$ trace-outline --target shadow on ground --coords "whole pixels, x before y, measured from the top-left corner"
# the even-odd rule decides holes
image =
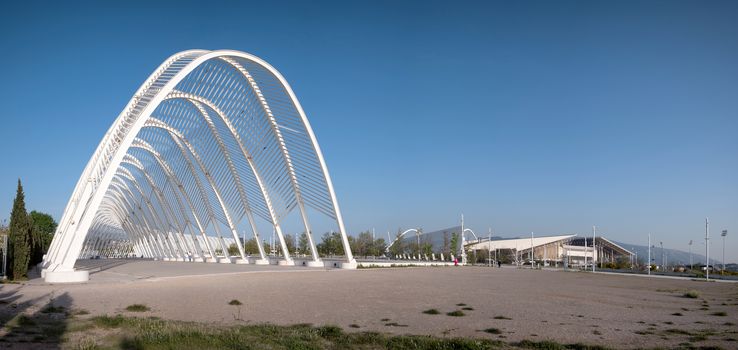
[[[52,294],[18,303],[17,300],[21,298],[22,287],[8,292],[0,292],[0,312],[2,319],[2,329],[0,329],[0,348],[23,348],[46,349],[57,349],[61,348],[62,337],[67,328],[71,310],[72,300],[66,293],[56,296]],[[39,309],[34,305],[42,305]],[[40,303],[47,298],[45,303]]]

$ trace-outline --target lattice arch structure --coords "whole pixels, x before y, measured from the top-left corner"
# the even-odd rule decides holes
[[[256,219],[262,219],[270,225],[282,248],[279,265],[293,265],[294,261],[287,247],[281,225],[288,214],[297,211],[308,238],[311,256],[305,263],[311,266],[324,266],[317,253],[311,227],[311,217],[319,212],[336,222],[346,254],[339,266],[355,269],[356,263],[352,255],[334,189],[318,143],[302,108],[283,76],[265,61],[248,53],[230,50],[189,50],[170,56],[142,85],[105,135],[83,172],[67,205],[43,265],[43,275],[47,282],[75,282],[88,280],[88,272],[74,269],[77,259],[93,254],[115,256],[132,254],[169,261],[188,261],[269,264]],[[251,258],[244,251],[238,227],[249,227],[260,252]],[[239,253],[234,258],[226,252],[234,242]]]

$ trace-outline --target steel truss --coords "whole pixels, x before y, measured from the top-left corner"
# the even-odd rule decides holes
[[[261,219],[270,225],[278,238],[282,256],[277,261],[283,265],[294,265],[294,260],[287,248],[282,226],[287,215],[297,210],[309,244],[310,258],[306,265],[322,266],[311,227],[309,213],[322,213],[336,222],[346,254],[342,267],[355,269],[356,263],[351,252],[333,186],[316,138],[302,108],[284,77],[266,62],[250,54],[229,50],[189,50],[170,56],[142,85],[105,135],[84,170],[67,205],[45,260],[43,274],[48,282],[74,282],[88,280],[87,272],[73,270],[77,259],[100,255],[112,257],[141,256],[168,261],[191,261],[266,264],[270,262],[256,221]],[[249,229],[258,246],[258,256],[248,257],[239,234],[241,224]],[[238,255],[232,258],[227,250],[233,243],[237,247]]]

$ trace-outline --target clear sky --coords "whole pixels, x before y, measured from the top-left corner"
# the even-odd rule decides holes
[[[571,233],[588,234],[595,223],[611,239],[645,245],[648,231],[670,248],[687,250],[687,242],[704,237],[704,217],[710,216],[712,238],[728,228],[728,261],[738,261],[738,2],[734,1],[443,1],[237,2],[205,1],[147,2],[121,1],[99,7],[95,3],[17,1],[4,3],[0,12],[0,220],[9,216],[18,176],[24,180],[28,208],[49,212],[58,219],[82,170],[103,135],[140,84],[169,55],[190,48],[242,50],[264,58],[285,75],[305,109],[324,152],[349,232],[376,228],[377,232],[420,226],[429,231],[457,224],[462,211],[473,230],[506,236]],[[713,239],[711,255],[720,252],[720,239]]]

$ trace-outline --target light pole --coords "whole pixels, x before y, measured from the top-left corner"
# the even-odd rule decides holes
[[[725,271],[725,239],[727,235],[727,230],[722,230],[721,237],[722,235],[723,241],[723,248],[722,267],[721,274],[722,276],[724,269]]]
[[[648,273],[650,276],[651,272],[651,235],[649,232],[648,237]]]
[[[491,267],[492,260],[491,255],[491,238],[492,232],[491,228],[489,228],[488,241],[488,267]]]
[[[533,269],[533,258],[534,260],[533,251],[534,246],[533,243],[534,234],[532,231],[531,233],[531,250],[530,255],[531,269]]]
[[[593,253],[592,268],[592,272],[595,272],[595,265],[596,259],[595,261],[596,243],[596,226],[593,226],[593,243],[592,241],[593,247]],[[598,255],[597,259],[601,258]]]
[[[706,256],[706,280],[709,280],[709,220],[707,217],[705,220],[705,236]]]
[[[690,238],[689,243],[689,271],[692,271],[692,241]]]
[[[664,262],[664,255],[663,242],[661,241],[660,240],[661,257],[661,265],[663,269],[665,269]]]

